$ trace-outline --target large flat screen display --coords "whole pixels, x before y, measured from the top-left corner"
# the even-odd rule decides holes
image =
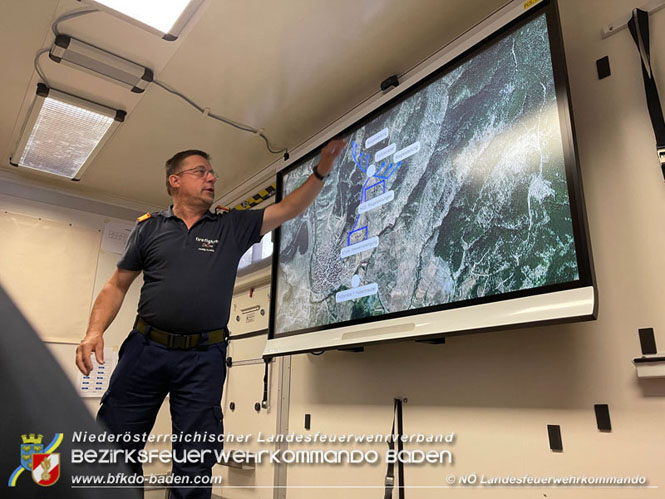
[[[592,286],[592,273],[568,107],[564,63],[554,6],[548,6],[517,20],[341,133],[347,144],[313,205],[302,215],[282,225],[275,240],[270,340],[300,335],[308,337],[301,350],[339,346],[324,339],[336,328],[346,328],[354,340],[340,345],[364,343],[362,332],[378,326],[374,322],[407,317],[408,331],[416,321],[413,316]],[[278,174],[278,193],[283,198],[307,180],[319,159],[319,147]],[[480,320],[478,329],[492,328]],[[518,313],[512,324],[522,323]],[[568,299],[578,300],[580,295],[570,295]],[[541,297],[538,306],[547,306]]]

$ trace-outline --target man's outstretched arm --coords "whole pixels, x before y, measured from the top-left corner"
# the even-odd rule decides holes
[[[85,336],[76,350],[76,365],[84,375],[88,375],[93,367],[90,356],[94,350],[98,363],[103,363],[103,350],[104,346],[103,333],[111,323],[119,311],[127,291],[131,284],[140,273],[140,271],[132,271],[116,268],[112,276],[102,289],[96,299],[92,309],[89,325]]]
[[[323,182],[312,174],[303,184],[278,203],[272,205],[265,209],[260,234],[264,235],[288,220],[292,219],[302,213],[315,199],[323,186]],[[322,149],[319,163],[316,168],[320,174],[325,177],[330,171],[336,158],[340,155],[346,145],[345,141],[341,139],[333,139]]]

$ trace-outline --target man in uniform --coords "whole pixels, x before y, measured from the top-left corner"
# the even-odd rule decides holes
[[[103,333],[114,319],[131,284],[142,270],[144,274],[136,323],[121,348],[119,362],[113,373],[108,390],[102,398],[98,418],[114,434],[149,434],[164,398],[169,393],[173,436],[207,433],[216,437],[215,442],[191,442],[189,437],[172,443],[177,458],[191,449],[207,450],[222,449],[216,438],[223,430],[220,404],[225,374],[227,324],[238,262],[245,251],[265,234],[303,212],[315,199],[322,187],[323,181],[346,144],[343,140],[333,139],[322,149],[320,161],[304,184],[277,203],[263,210],[234,211],[223,215],[216,215],[209,211],[214,199],[216,176],[206,152],[194,150],[179,152],[166,162],[166,186],[174,202],[168,210],[140,217],[114,273],[100,292],[94,304],[87,332],[77,349],[76,365],[85,376],[92,370],[91,354],[94,350],[98,362],[103,362]],[[209,477],[215,460],[214,452],[207,452],[202,462],[173,462],[173,473],[178,476]],[[172,497],[211,497],[211,488],[172,488]],[[140,450],[146,443],[141,439],[121,444],[127,450]],[[142,475],[142,465],[134,464],[132,470]]]

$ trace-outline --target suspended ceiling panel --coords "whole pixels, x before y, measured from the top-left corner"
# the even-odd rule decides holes
[[[210,111],[264,130],[275,146],[294,148],[377,92],[380,82],[390,75],[404,73],[505,4],[507,0],[409,0],[358,0],[292,0],[270,3],[263,0],[208,0],[177,41],[169,42],[105,13],[98,12],[60,23],[59,30],[154,69],[155,78],[177,89]],[[164,185],[163,162],[178,150],[195,148],[209,151],[220,174],[216,193],[219,198],[278,158],[267,151],[261,139],[206,117],[177,97],[151,83],[143,94],[133,94],[127,89],[84,72],[52,62],[45,53],[39,60],[50,85],[128,112],[127,118],[77,183],[10,166],[8,162],[39,80],[32,64],[36,52],[52,45],[51,23],[62,14],[88,6],[76,0],[6,0],[0,3],[0,62],[5,69],[0,97],[0,177],[112,202],[134,206],[165,206],[169,201]]]

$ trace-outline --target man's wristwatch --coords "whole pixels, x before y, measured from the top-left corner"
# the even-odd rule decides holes
[[[313,175],[318,179],[321,181],[324,181],[325,177],[326,176],[321,175],[318,170],[318,165],[315,165],[312,170]]]

